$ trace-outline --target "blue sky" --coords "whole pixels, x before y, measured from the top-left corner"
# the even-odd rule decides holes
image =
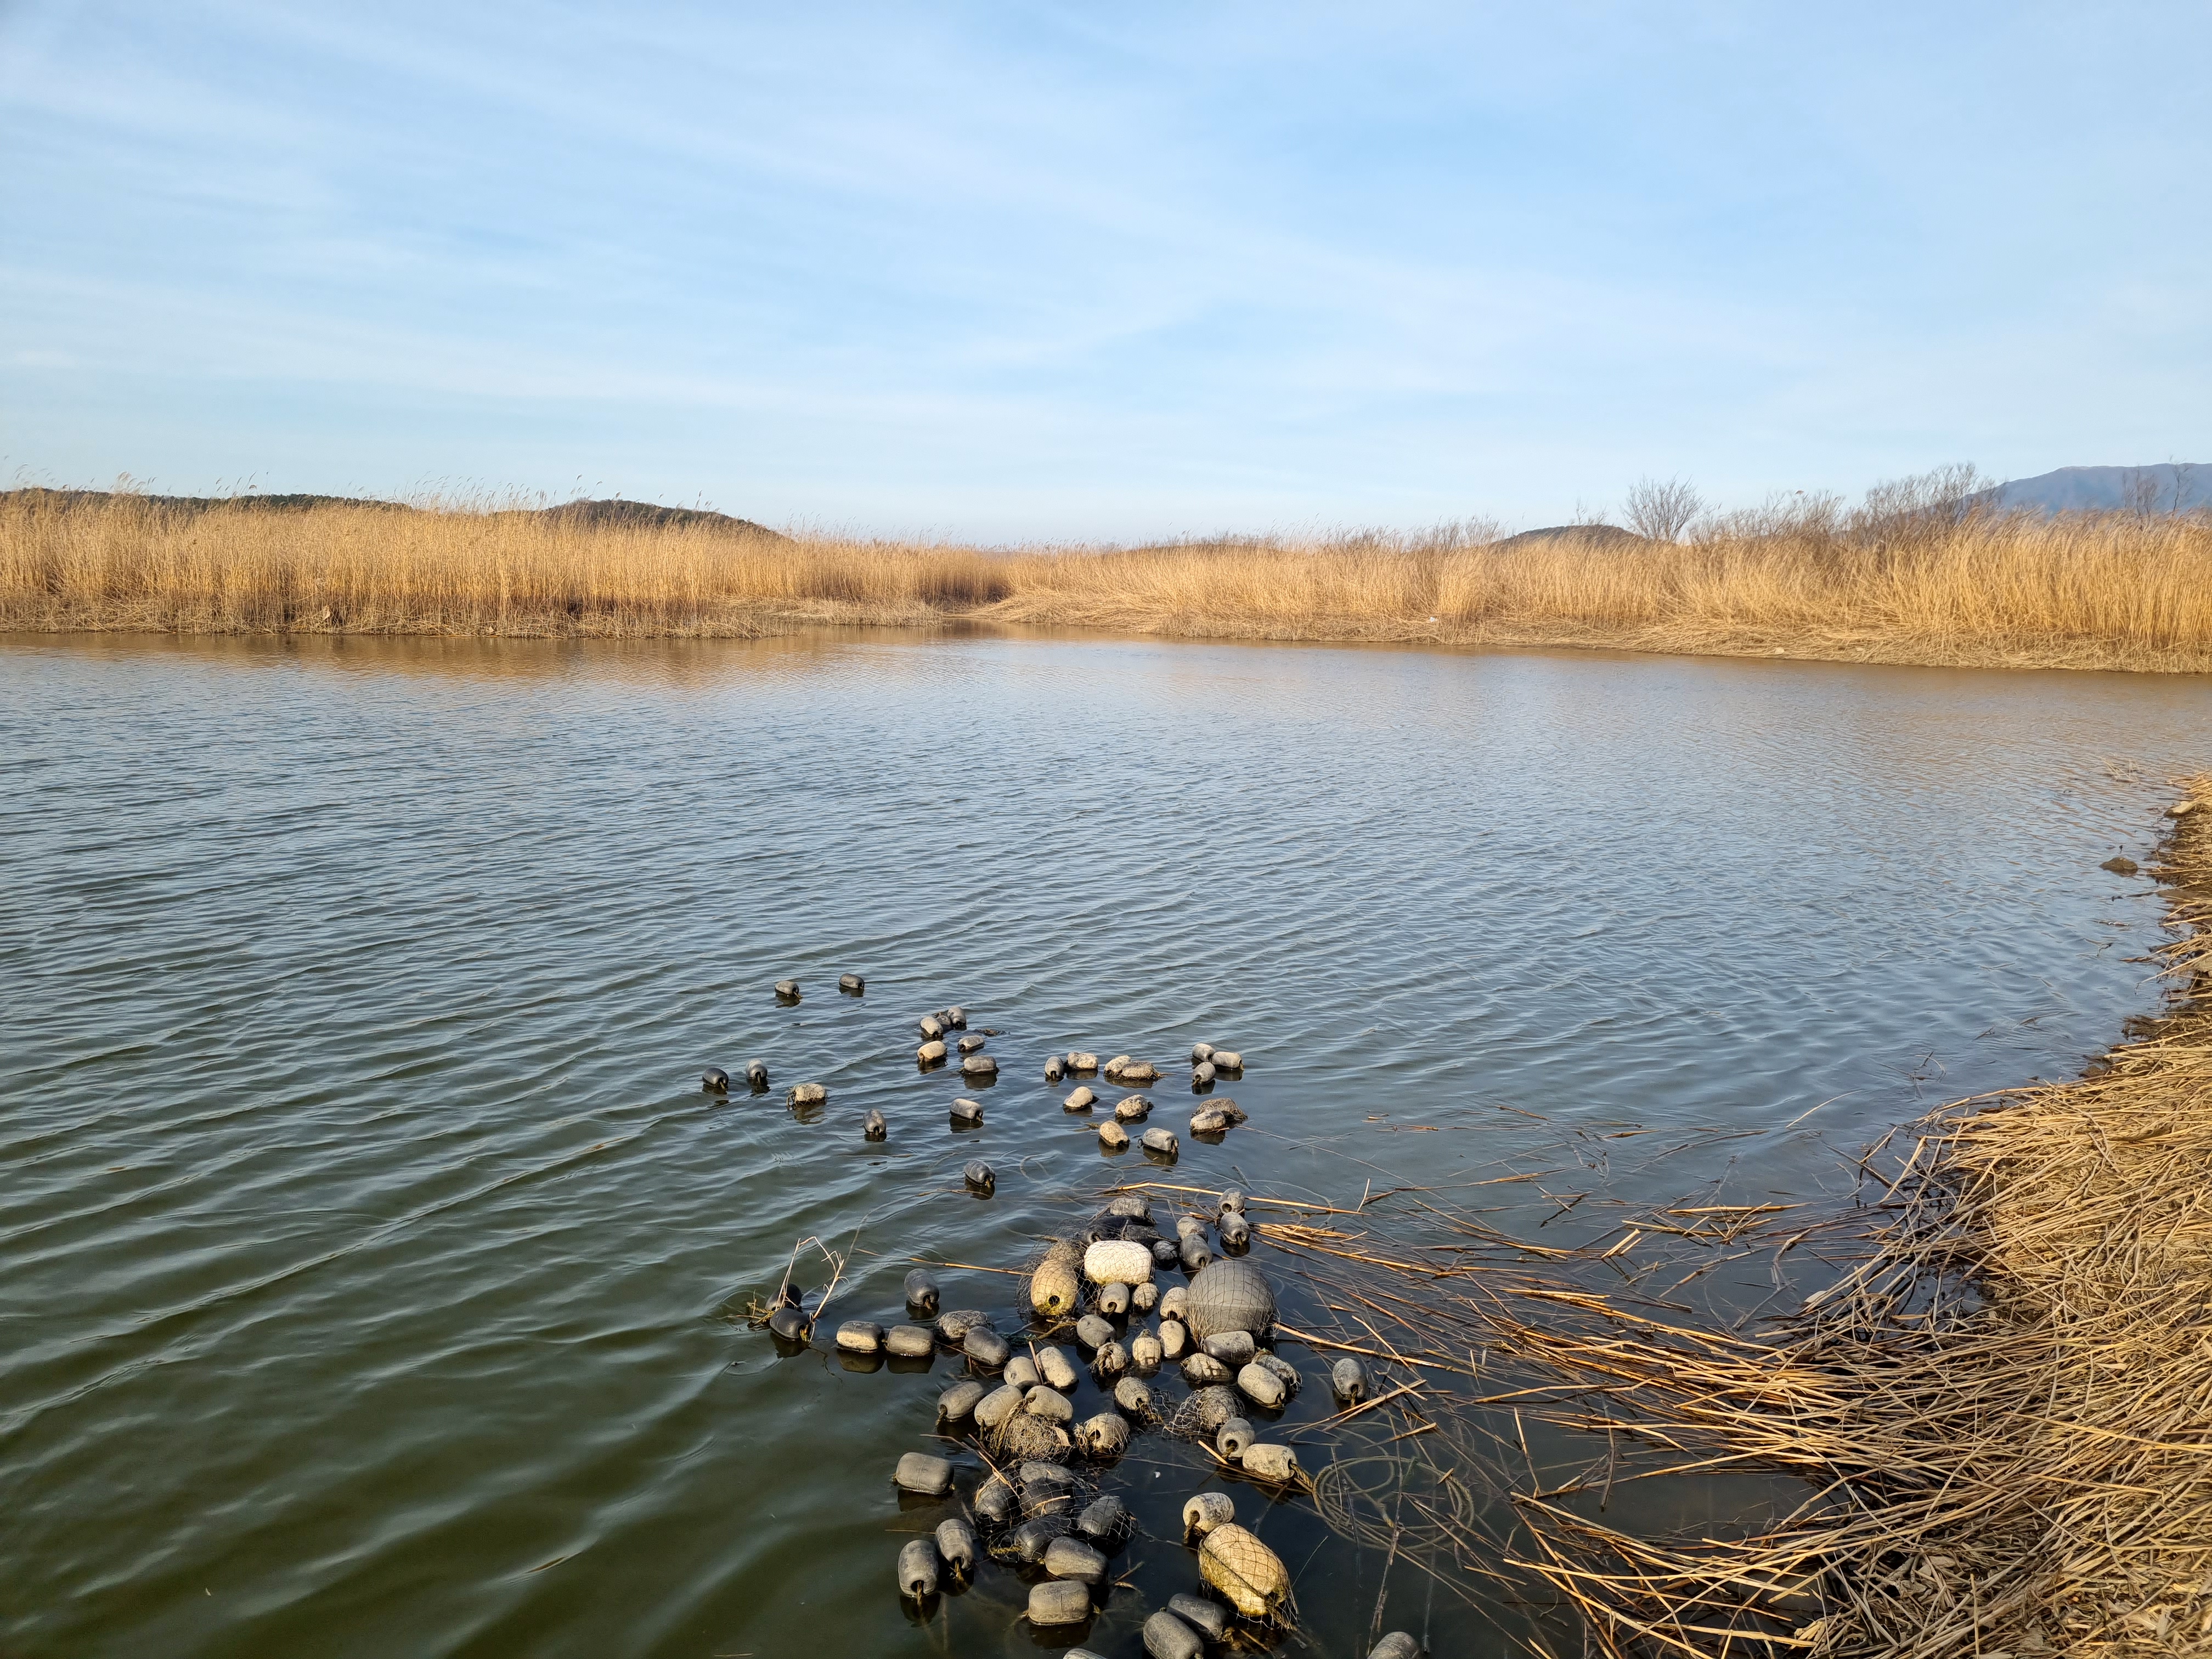
[[[11,481],[102,484],[123,471],[178,493],[226,485],[386,494],[441,487],[700,501],[768,522],[1006,541],[1428,523],[1485,514],[1519,528],[1611,505],[1639,474],[1684,475],[1731,505],[1794,488],[1842,489],[1960,459],[2007,477],[2064,465],[2212,458],[2212,128],[2201,75],[2212,58],[2212,8],[2171,5],[879,6],[0,3],[0,456]]]

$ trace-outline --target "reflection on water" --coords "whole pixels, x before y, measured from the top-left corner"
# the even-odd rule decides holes
[[[1197,1037],[1245,1049],[1248,1128],[1184,1147],[1173,1181],[1325,1196],[1560,1169],[1481,1200],[1488,1223],[1522,1238],[1594,1237],[1625,1203],[1705,1190],[1745,1202],[1843,1188],[1848,1148],[1937,1099],[2072,1069],[2154,999],[2155,894],[2096,865],[2150,843],[2166,771],[2202,762],[2212,689],[2199,679],[1012,638],[843,635],[746,643],[27,641],[0,646],[1,1275],[9,1340],[0,1350],[0,1640],[23,1655],[664,1655],[1033,1651],[1017,1577],[995,1567],[918,1623],[894,1592],[896,1545],[940,1512],[900,1507],[887,1473],[926,1439],[950,1372],[785,1358],[732,1315],[813,1233],[853,1252],[839,1316],[894,1318],[910,1257],[1006,1265],[1143,1158],[1109,1159],[1039,1074],[1054,1048],[1176,1057]],[[1141,1613],[1193,1581],[1173,1516],[1204,1473],[1192,1448],[1146,1437],[1110,1477],[1146,1523],[1088,1644],[1132,1655]],[[1313,1650],[1354,1653],[1376,1605],[1447,1652],[1494,1648],[1493,1622],[1375,1553],[1299,1583]],[[948,1123],[957,1079],[915,1069],[913,1017],[957,1000],[1006,1068],[977,1131]],[[1300,1573],[1327,1539],[1310,1508],[1241,1488],[1240,1510]],[[1013,1310],[1015,1281],[948,1268],[945,1304]],[[769,1063],[776,1094],[703,1097],[702,1066]],[[1328,1412],[1320,1364],[1293,1348],[1310,1380],[1282,1432]],[[977,1155],[997,1166],[995,1198],[967,1196],[958,1170]],[[795,1118],[781,1088],[824,1082],[827,1108]],[[1563,1216],[1534,1188],[1595,1193]],[[1182,1128],[1173,1078],[1156,1118]]]

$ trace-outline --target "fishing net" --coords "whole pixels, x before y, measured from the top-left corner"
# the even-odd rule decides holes
[[[1055,1512],[1027,1518],[994,1535],[988,1546],[991,1555],[1000,1563],[1033,1565],[1040,1562],[1052,1539],[1069,1535],[1073,1530],[1073,1516]]]
[[[1115,1383],[1113,1395],[1116,1407],[1132,1419],[1133,1427],[1148,1425],[1157,1420],[1158,1413],[1154,1396],[1149,1385],[1138,1376],[1123,1376]]]
[[[1229,1365],[1208,1354],[1199,1352],[1188,1355],[1182,1363],[1181,1370],[1185,1381],[1195,1388],[1226,1385],[1234,1379],[1236,1373]]]
[[[1081,1298],[1080,1260],[1073,1246],[1057,1239],[1035,1266],[1030,1281],[1030,1301],[1034,1312],[1055,1320],[1074,1312]]]
[[[1229,1331],[1243,1331],[1259,1337],[1273,1324],[1276,1312],[1273,1296],[1259,1267],[1246,1259],[1224,1259],[1206,1265],[1191,1280],[1188,1291],[1188,1320],[1191,1331],[1201,1340]]]
[[[1408,1556],[1452,1554],[1477,1528],[1480,1507],[1472,1485],[1427,1457],[1377,1452],[1364,1455],[1339,1455],[1311,1477],[1312,1490],[1321,1517],[1340,1535],[1375,1548],[1394,1548]]]
[[[1199,1549],[1200,1572],[1206,1583],[1222,1593],[1245,1617],[1269,1617],[1289,1599],[1290,1583],[1286,1568],[1273,1551],[1245,1528],[1232,1522],[1217,1527],[1204,1536]]]
[[[1243,1401],[1234,1390],[1223,1385],[1200,1389],[1183,1400],[1165,1424],[1165,1431],[1176,1437],[1212,1445],[1222,1425],[1242,1413]]]
[[[1073,1518],[1096,1492],[1094,1484],[1048,1459],[1030,1459],[1016,1472],[1022,1519],[1048,1515],[1060,1515]]]
[[[1084,1233],[1087,1242],[1121,1240],[1140,1243],[1148,1247],[1160,1236],[1148,1212],[1144,1217],[1130,1217],[1105,1211],[1094,1218]]]
[[[1085,1455],[1102,1458],[1116,1456],[1127,1449],[1131,1438],[1130,1426],[1127,1419],[1115,1411],[1098,1413],[1076,1425],[1075,1438]]]
[[[1004,1460],[1065,1461],[1070,1454],[1073,1443],[1066,1431],[1057,1425],[1025,1411],[1017,1411],[987,1435],[988,1444],[994,1457]]]

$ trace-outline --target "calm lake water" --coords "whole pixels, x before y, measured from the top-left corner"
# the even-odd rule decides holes
[[[1012,1267],[1126,1178],[1358,1202],[1364,1189],[1563,1167],[1596,1196],[1540,1235],[1574,1243],[1646,1200],[1844,1192],[1863,1143],[1944,1098],[2073,1070],[2159,1000],[2142,957],[2160,937],[2154,889],[2097,866],[2153,844],[2168,775],[2212,750],[2212,682],[1614,657],[851,635],[747,643],[0,641],[0,1651],[16,1656],[708,1656],[1033,1654],[1068,1645],[1016,1621],[1025,1587],[1001,1566],[917,1617],[894,1589],[897,1546],[949,1510],[900,1504],[887,1480],[959,1369],[851,1370],[821,1352],[785,1358],[738,1314],[811,1234],[851,1256],[830,1316],[896,1320],[911,1257]],[[1163,1170],[1105,1156],[1040,1067],[1070,1046],[1175,1060],[1198,1038],[1244,1050],[1250,1126]],[[1377,1613],[1448,1655],[1498,1650],[1514,1597],[1471,1606],[1237,1485],[1239,1510],[1297,1573],[1304,1627],[1284,1650],[1358,1657]],[[1197,1579],[1174,1517],[1210,1474],[1196,1448],[1147,1436],[1103,1480],[1145,1522],[1085,1644],[1132,1656],[1143,1614]],[[957,1080],[915,1070],[915,1016],[957,1000],[1004,1066],[980,1131],[949,1126]],[[945,1303],[1019,1317],[1018,1280],[947,1268]],[[1558,1206],[1509,1184],[1487,1218],[1533,1239]],[[701,1068],[769,1064],[775,1095],[702,1096]],[[1274,1438],[1328,1414],[1323,1359],[1285,1344],[1310,1380]],[[994,1199],[967,1196],[958,1170],[980,1155],[998,1170]],[[1190,1097],[1174,1075],[1149,1091],[1180,1133]],[[781,1103],[799,1080],[831,1091],[812,1122]]]

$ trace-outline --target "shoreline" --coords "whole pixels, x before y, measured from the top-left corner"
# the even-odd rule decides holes
[[[2159,949],[2172,1000],[2161,1013],[2138,1020],[2080,1077],[1956,1103],[1899,1129],[1865,1157],[1856,1269],[1755,1337],[1652,1324],[1621,1311],[1571,1334],[1522,1327],[1527,1352],[1581,1400],[1554,1422],[1632,1438],[1689,1469],[1718,1465],[1788,1474],[1807,1482],[1808,1499],[1789,1517],[1752,1537],[1641,1540],[1525,1498],[1541,1558],[1524,1563],[1581,1608],[1603,1652],[1627,1656],[1652,1640],[1674,1653],[1810,1656],[2202,1652],[2212,1613],[2212,1234],[2203,1186],[2212,1161],[2212,773],[2179,781],[2193,808],[2177,818],[2155,868],[2178,937]],[[1890,1147],[1893,1179],[1865,1167]]]
[[[2106,641],[2017,642],[1902,639],[1867,632],[1664,625],[1632,628],[1534,627],[1499,623],[1468,626],[1322,617],[1288,626],[1251,618],[1177,615],[1066,616],[1028,607],[1012,616],[998,605],[963,610],[913,605],[815,605],[733,607],[719,615],[682,623],[613,615],[582,622],[562,614],[509,617],[500,623],[461,626],[434,619],[361,625],[316,619],[274,625],[207,616],[153,615],[144,605],[76,608],[26,617],[15,607],[0,607],[0,633],[59,636],[112,635],[222,638],[505,639],[556,641],[756,641],[822,629],[903,629],[921,633],[979,629],[1049,629],[1098,637],[1270,644],[1385,645],[1442,650],[1618,651],[1647,655],[1799,660],[1871,665],[2120,672],[2160,675],[2212,674],[2212,652],[2124,648]]]

